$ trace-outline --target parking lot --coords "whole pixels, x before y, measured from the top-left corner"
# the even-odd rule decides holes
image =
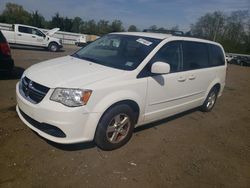
[[[99,149],[92,143],[87,143],[71,145],[61,145],[50,142],[40,137],[25,125],[18,117],[15,110],[15,86],[24,69],[36,63],[49,59],[70,54],[79,48],[68,44],[63,51],[55,53],[39,49],[25,49],[17,48],[11,49],[15,64],[14,76],[1,76],[0,87],[0,187],[107,187],[111,188],[136,187],[250,187],[250,67],[243,67],[229,64],[227,74],[227,83],[222,97],[218,99],[216,106],[210,113],[203,113],[196,109],[136,129],[132,138],[128,144],[117,150],[107,152]]]

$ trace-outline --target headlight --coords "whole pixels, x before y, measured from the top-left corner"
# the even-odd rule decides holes
[[[61,103],[66,106],[72,107],[76,107],[86,105],[90,97],[92,92],[91,90],[77,89],[76,89],[57,88],[56,88],[52,94],[50,98],[50,100],[55,101]]]

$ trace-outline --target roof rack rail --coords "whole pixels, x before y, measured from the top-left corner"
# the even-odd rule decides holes
[[[157,33],[161,33],[170,34],[176,36],[184,36],[184,32],[183,31],[171,30],[162,29],[158,30],[150,29],[144,29],[143,32],[148,32]]]

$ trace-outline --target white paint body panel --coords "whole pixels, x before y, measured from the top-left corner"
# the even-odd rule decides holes
[[[165,35],[165,39],[151,52],[135,70],[131,71],[124,71],[104,66],[69,56],[58,58],[34,65],[25,71],[23,74],[33,81],[51,88],[43,100],[37,104],[33,104],[25,99],[19,94],[18,83],[16,88],[17,102],[17,111],[19,116],[24,123],[43,137],[58,143],[75,143],[93,140],[96,128],[101,117],[108,108],[119,101],[127,100],[131,100],[137,103],[140,109],[138,121],[136,126],[155,121],[184,111],[202,105],[209,91],[214,85],[219,83],[221,87],[219,95],[220,96],[225,85],[226,65],[217,67],[172,73],[151,77],[137,78],[139,73],[158,50],[169,41],[178,40],[204,41],[204,40],[176,37]],[[70,108],[49,99],[56,87],[90,89],[93,91],[87,105],[80,107]],[[30,117],[41,123],[47,123],[56,126],[66,133],[66,138],[59,138],[51,136],[35,128],[26,121],[20,113],[20,109]],[[153,36],[163,37],[164,35],[160,35],[154,34]],[[151,36],[147,32],[146,36]],[[135,33],[130,34],[135,36]],[[139,36],[143,35],[141,32]]]

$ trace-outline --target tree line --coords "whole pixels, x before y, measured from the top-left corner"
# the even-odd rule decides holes
[[[0,16],[0,22],[13,24],[16,23],[35,26],[35,27],[51,29],[56,27],[60,28],[60,30],[68,32],[83,33],[88,34],[99,35],[103,35],[112,32],[118,32],[125,31],[122,21],[118,20],[113,20],[112,22],[105,20],[99,20],[97,23],[94,19],[85,21],[78,17],[70,18],[61,16],[59,13],[55,13],[50,20],[46,20],[43,15],[40,14],[37,10],[33,12],[29,12],[20,5],[12,3],[6,3],[5,8]],[[138,31],[137,26],[131,25],[128,29],[128,31]]]
[[[226,52],[241,53],[250,54],[250,12],[246,10],[244,11],[238,10],[240,11],[236,11],[229,13],[231,14],[226,14],[220,11],[216,11],[212,13],[208,13],[198,19],[196,23],[191,25],[190,35],[193,36],[210,40],[218,42],[222,44]]]
[[[243,53],[250,54],[250,11],[240,11],[235,11],[228,14],[220,11],[216,11],[212,13],[208,13],[198,19],[196,23],[190,25],[190,31],[186,32],[185,35],[206,39],[218,42],[222,44],[225,50],[225,51],[235,53]],[[37,27],[51,29],[57,27],[59,27],[62,31],[89,34],[100,35],[100,36],[111,32],[119,32],[126,31],[125,29],[121,20],[116,20],[110,21],[102,19],[98,21],[94,20],[84,20],[79,17],[70,18],[61,16],[58,12],[50,20],[46,20],[37,10],[33,12],[29,12],[20,5],[12,3],[6,3],[5,8],[0,15],[0,22],[12,24],[16,23],[30,25]],[[146,28],[155,31],[164,31],[166,28],[154,25]],[[135,25],[130,25],[127,30],[128,31],[140,31]],[[179,30],[179,26],[175,26],[167,29],[172,30]]]

